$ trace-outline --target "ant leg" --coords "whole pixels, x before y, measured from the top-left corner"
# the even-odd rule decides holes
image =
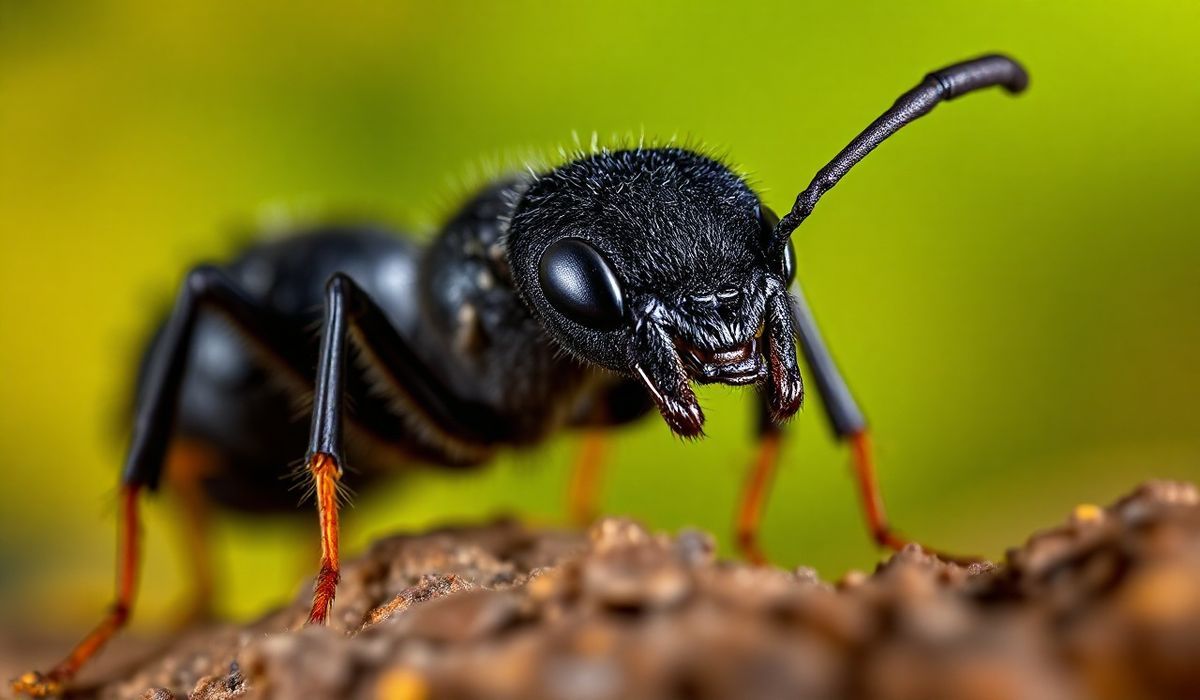
[[[315,387],[312,427],[306,463],[314,481],[321,533],[321,559],[308,623],[324,624],[328,619],[339,579],[338,494],[343,462],[342,416],[348,340],[353,339],[365,361],[403,407],[406,417],[421,427],[421,433],[438,442],[448,453],[466,457],[483,457],[494,444],[513,432],[507,420],[485,406],[456,399],[395,329],[377,304],[347,274],[333,274],[326,286],[325,311]]]
[[[13,682],[13,692],[35,696],[57,695],[88,660],[96,654],[127,622],[133,610],[139,569],[139,535],[138,498],[142,492],[156,490],[162,475],[198,313],[204,303],[214,303],[233,312],[231,316],[243,324],[270,323],[268,319],[214,267],[198,267],[187,275],[147,369],[145,389],[136,411],[133,436],[121,478],[121,510],[119,524],[116,598],[107,615],[71,652],[66,658],[45,675],[32,671]]]
[[[139,564],[139,532],[138,501],[140,485],[124,485],[121,490],[118,529],[117,579],[115,600],[109,611],[97,626],[73,648],[66,658],[45,674],[33,671],[24,674],[11,683],[13,693],[39,697],[57,696],[62,693],[66,685],[84,664],[102,648],[108,640],[125,625],[132,610],[136,592]]]
[[[568,495],[568,510],[571,523],[579,527],[585,527],[594,521],[599,511],[598,505],[607,443],[605,431],[597,429],[588,429],[583,433],[580,446],[571,473]]]
[[[210,543],[211,507],[203,485],[204,479],[217,471],[221,460],[205,442],[191,438],[177,437],[172,442],[166,457],[166,481],[177,498],[182,511],[181,532],[187,554],[192,589],[185,613],[181,617],[181,626],[192,624],[212,619],[215,582]]]
[[[312,386],[313,348],[309,334],[293,320],[262,307],[216,266],[199,266],[188,272],[146,372],[144,388],[136,413],[132,440],[121,477],[122,512],[116,601],[108,616],[49,674],[27,673],[12,684],[15,692],[43,696],[58,693],[85,663],[125,624],[132,612],[139,564],[137,499],[143,491],[156,491],[163,472],[197,319],[202,308],[214,309],[228,319],[269,364],[286,373],[295,385]],[[440,439],[448,453],[465,457],[486,452],[487,446],[509,434],[511,428],[505,420],[484,407],[456,399],[402,337],[390,325],[380,310],[361,292],[350,294],[355,318],[350,319],[370,352],[369,362],[376,366],[398,403],[406,407],[405,418],[431,439]],[[317,404],[322,414],[313,423],[332,427],[342,398],[330,396],[331,389],[340,388],[340,373],[332,373],[323,398]],[[321,476],[318,496],[332,502],[332,493],[321,493],[321,484],[332,488],[333,465],[317,458],[310,463]],[[340,442],[340,426],[313,435],[315,444]],[[329,286],[358,290],[349,279],[338,275]],[[336,531],[336,520],[324,521],[323,529]]]
[[[894,550],[901,549],[913,541],[895,532],[888,522],[876,475],[867,422],[826,345],[798,282],[791,288],[793,321],[806,361],[812,372],[828,420],[838,440],[850,443],[861,502],[869,531],[878,545]],[[935,550],[926,550],[945,560],[965,564],[979,562],[979,558],[954,556]]]
[[[583,407],[570,421],[571,426],[583,428],[582,439],[571,475],[567,498],[567,509],[571,523],[581,527],[589,525],[597,516],[606,453],[608,430],[637,420],[653,410],[656,406],[638,381],[623,379],[610,386]]]
[[[782,436],[781,427],[771,419],[770,398],[760,391],[757,395],[758,419],[756,430],[758,443],[756,455],[747,470],[736,521],[736,547],[741,556],[747,561],[757,566],[767,565],[768,560],[759,543],[759,534],[763,511],[777,468]]]
[[[313,489],[317,496],[317,515],[320,526],[320,566],[312,596],[312,609],[308,614],[308,624],[324,624],[334,603],[341,571],[338,555],[337,491],[342,477],[342,409],[344,380],[346,372],[347,306],[349,298],[340,277],[335,276],[325,288],[325,317],[320,338],[320,354],[317,363],[317,383],[313,393],[312,430],[305,460],[307,471],[312,474]]]
[[[333,281],[327,286],[324,318],[314,397],[310,443],[306,458],[306,467],[313,479],[318,511],[321,543],[320,569],[315,582],[312,606],[308,619],[308,624],[324,624],[331,609],[340,577],[339,547],[338,486],[343,473],[342,432],[341,414],[344,397],[345,354],[347,333],[346,312],[346,295],[339,284]]]
[[[318,509],[321,543],[320,567],[314,586],[313,600],[307,623],[311,624],[324,625],[330,612],[340,578],[338,488],[343,473],[340,460],[327,453],[318,452],[311,455],[306,462],[306,467],[313,477]]]

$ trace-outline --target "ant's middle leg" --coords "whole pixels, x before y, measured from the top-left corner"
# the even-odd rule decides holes
[[[347,366],[348,341],[353,338],[394,403],[400,406],[406,422],[448,454],[469,455],[488,451],[488,445],[503,439],[509,430],[505,420],[483,406],[457,398],[392,325],[372,299],[347,275],[333,274],[326,286],[324,312],[315,378],[309,374],[313,355],[306,332],[260,308],[217,268],[204,267],[190,273],[189,282],[201,299],[233,320],[236,328],[265,354],[279,363],[296,379],[313,388],[312,420],[305,467],[314,485],[321,536],[321,555],[309,623],[326,622],[340,577],[339,552],[338,494],[344,467],[343,411]],[[135,473],[131,476],[155,484],[157,475]]]
[[[248,295],[218,267],[201,265],[188,273],[147,367],[143,392],[135,416],[133,437],[122,473],[117,592],[115,602],[103,620],[49,674],[27,673],[12,684],[17,693],[42,696],[60,692],[82,667],[126,624],[133,610],[139,567],[138,501],[142,492],[155,490],[163,476],[185,374],[201,309],[217,310],[276,367],[302,386],[312,386],[313,344],[303,325],[269,310]],[[347,278],[338,274],[328,285],[327,315],[336,320],[324,334],[309,464],[317,484],[323,536],[323,561],[334,562],[332,579],[336,581],[336,539],[335,478],[340,472],[343,359],[347,325],[355,325],[360,340],[399,403],[408,408],[405,417],[425,435],[442,439],[447,450],[457,447],[461,451],[499,439],[507,428],[505,421],[474,404],[457,400],[390,324],[376,305]],[[314,601],[315,622],[323,620],[333,593],[331,587],[319,588]]]
[[[322,625],[328,618],[340,575],[338,556],[338,491],[344,463],[342,430],[347,341],[353,340],[395,404],[399,405],[407,420],[446,453],[465,456],[486,454],[511,431],[507,420],[486,406],[457,398],[390,323],[383,311],[348,275],[338,273],[327,282],[321,341],[314,392],[312,423],[306,465],[314,481],[321,533],[321,557],[309,622]]]
[[[313,354],[309,335],[293,320],[280,317],[253,300],[218,268],[206,266],[190,271],[180,299],[164,334],[165,357],[156,358],[147,386],[146,399],[139,410],[133,449],[125,473],[125,483],[156,486],[161,475],[163,453],[170,433],[198,310],[207,305],[232,320],[235,328],[274,364],[282,367],[293,380],[314,389],[310,440],[305,463],[314,485],[321,533],[321,557],[309,622],[323,623],[327,618],[339,577],[337,493],[344,466],[342,428],[347,345],[351,327],[367,362],[376,370],[394,402],[402,406],[406,421],[449,454],[471,454],[506,436],[507,422],[484,407],[457,398],[396,331],[376,304],[347,275],[335,274],[326,285],[325,310],[315,378],[310,374]]]

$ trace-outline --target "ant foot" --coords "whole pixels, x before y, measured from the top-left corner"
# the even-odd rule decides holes
[[[53,673],[46,675],[36,671],[30,671],[12,681],[11,688],[14,694],[37,698],[51,697],[59,695],[63,692],[64,684],[61,679],[57,678]]]

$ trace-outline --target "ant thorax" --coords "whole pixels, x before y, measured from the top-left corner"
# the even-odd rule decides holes
[[[509,178],[490,184],[468,200],[432,240],[421,259],[418,287],[424,332],[417,340],[429,356],[436,357],[445,382],[461,395],[483,403],[511,417],[515,425],[514,443],[533,442],[590,409],[593,394],[619,382],[620,378],[573,357],[554,341],[514,287],[505,246],[505,237],[511,214],[528,182],[527,178]]]

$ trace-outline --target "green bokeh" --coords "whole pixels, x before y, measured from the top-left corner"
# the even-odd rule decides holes
[[[291,3],[23,2],[0,0],[0,446],[0,586],[12,591],[0,621],[36,615],[76,629],[105,603],[110,588],[114,481],[122,453],[118,422],[138,344],[190,262],[230,254],[243,231],[260,223],[333,211],[369,212],[405,225],[428,226],[447,212],[478,170],[571,143],[573,132],[686,138],[710,145],[750,172],[780,211],[817,168],[926,70],[990,50],[1010,51],[1032,71],[1032,90],[1018,100],[994,91],[948,105],[885,145],[831,194],[796,237],[801,269],[813,306],[875,425],[883,484],[894,519],[907,531],[938,546],[993,554],[1082,501],[1104,502],[1149,476],[1200,479],[1200,262],[1199,10],[1188,2],[780,3],[735,9],[708,3],[391,3]],[[605,511],[631,514],[663,529],[694,525],[725,535],[750,449],[751,403],[742,391],[704,391],[710,439],[682,445],[655,419],[620,434],[605,491]],[[350,552],[380,533],[509,510],[546,523],[559,521],[572,441],[556,440],[540,451],[508,457],[495,467],[461,477],[422,472],[362,495],[345,519]],[[783,564],[814,563],[827,575],[872,564],[877,555],[864,535],[846,462],[812,402],[794,424],[766,522],[765,545]],[[244,616],[294,593],[317,558],[313,516],[293,522],[227,517],[219,527],[223,611]],[[162,621],[185,588],[169,497],[150,506],[143,622]]]

